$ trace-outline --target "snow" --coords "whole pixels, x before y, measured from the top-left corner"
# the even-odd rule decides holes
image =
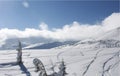
[[[101,36],[96,39],[99,40],[120,40],[120,27],[116,28],[106,32]]]
[[[43,44],[45,43],[36,43],[38,44],[33,44],[23,48],[23,49],[27,49],[31,48],[42,45]]]
[[[59,71],[59,65],[62,60],[64,60],[66,67],[66,72],[69,74],[65,76],[120,76],[119,69],[120,71],[120,59],[119,57],[120,47],[106,48],[108,47],[102,48],[96,48],[96,46],[100,46],[99,45],[95,43],[93,44],[80,44],[69,46],[68,46],[61,48],[48,49],[40,50],[41,49],[35,50],[23,50],[23,64],[21,65],[16,64],[17,51],[15,50],[6,50],[0,51],[0,76],[34,76],[38,76],[39,73],[34,72],[35,68],[34,64],[33,63],[33,59],[36,58],[40,59],[44,65],[47,73],[48,75],[52,73],[51,67],[54,65],[56,73],[57,72]]]

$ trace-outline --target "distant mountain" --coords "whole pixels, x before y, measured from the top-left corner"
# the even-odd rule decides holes
[[[50,39],[48,39],[37,37],[32,37],[28,38],[19,38],[21,39],[13,38],[8,39],[5,41],[5,45],[4,43],[0,48],[0,50],[9,50],[16,49],[18,46],[18,40],[20,40],[22,44],[23,49],[48,49],[61,46],[64,45],[71,45],[77,42],[78,41],[64,41],[62,42]]]
[[[12,49],[16,49],[18,45],[18,40],[20,40],[22,44],[22,47],[26,47],[32,45],[32,44],[43,43],[47,43],[55,41],[51,39],[47,39],[39,37],[31,37],[29,38],[18,38],[20,39],[16,38],[11,38],[6,40],[5,43],[6,44],[3,44],[0,48],[0,50],[6,50],[10,49],[8,50]]]
[[[58,42],[59,41],[55,42],[48,43],[40,44],[36,44],[25,47],[24,49],[49,49],[61,46],[66,45],[73,45],[79,41],[70,41]]]

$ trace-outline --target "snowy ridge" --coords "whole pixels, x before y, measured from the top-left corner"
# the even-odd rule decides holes
[[[38,44],[33,44],[25,47],[22,49],[27,49],[39,46],[45,43],[36,43]]]
[[[117,28],[112,30],[111,30],[107,32],[98,38],[96,39],[99,40],[119,40],[120,42],[120,27]]]

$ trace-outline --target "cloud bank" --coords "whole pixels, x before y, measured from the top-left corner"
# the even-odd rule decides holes
[[[89,38],[95,38],[99,35],[102,34],[107,31],[114,29],[118,27],[120,27],[120,13],[114,13],[112,14],[103,20],[101,23],[92,25],[88,24],[81,24],[75,21],[71,24],[67,25],[64,25],[63,28],[54,28],[51,30],[50,31],[47,24],[42,22],[39,26],[39,29],[29,28],[24,28],[26,29],[22,31],[17,29],[12,29],[4,28],[0,29],[0,44],[3,44],[4,41],[9,38],[23,38],[36,37],[40,37],[60,40],[79,40]]]

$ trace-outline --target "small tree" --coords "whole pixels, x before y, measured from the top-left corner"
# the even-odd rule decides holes
[[[35,72],[40,72],[39,75],[40,76],[47,76],[47,74],[44,66],[42,62],[37,58],[36,57],[33,61],[33,63],[35,66]]]
[[[56,73],[54,69],[55,67],[55,66],[52,61],[53,60],[50,60],[52,67],[50,69],[53,71],[52,76],[55,76]]]
[[[61,76],[65,76],[67,74],[66,71],[66,66],[63,60],[62,61],[59,67],[59,71],[60,69],[59,74]]]
[[[22,46],[20,41],[19,40],[18,47],[16,50],[18,51],[17,56],[17,63],[22,63]]]

